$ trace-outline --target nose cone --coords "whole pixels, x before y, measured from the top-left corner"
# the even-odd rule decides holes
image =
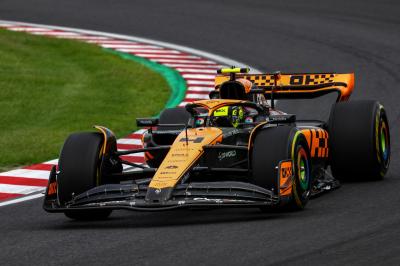
[[[149,187],[146,194],[145,201],[148,203],[155,205],[161,205],[170,199],[172,194],[173,188],[165,188],[161,189],[157,188],[158,189]]]

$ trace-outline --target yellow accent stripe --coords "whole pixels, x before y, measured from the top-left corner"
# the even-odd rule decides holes
[[[107,140],[107,136],[106,132],[104,128],[100,126],[93,126],[102,133],[104,137],[104,141],[103,146],[101,150],[102,150],[101,154],[104,155],[106,151]]]

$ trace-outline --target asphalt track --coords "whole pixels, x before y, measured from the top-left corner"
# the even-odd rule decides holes
[[[261,214],[254,210],[178,211],[159,213],[116,212],[109,221],[84,223],[69,221],[61,215],[48,214],[41,210],[41,199],[0,208],[0,261],[4,264],[17,265],[76,264],[181,265],[209,264],[214,265],[253,265],[278,264],[337,265],[347,264],[400,265],[400,162],[399,158],[400,90],[400,1],[306,1],[247,1],[183,0],[177,1],[89,0],[85,1],[71,0],[56,1],[46,0],[27,1],[15,0],[1,0],[0,5],[0,18],[5,19],[82,28],[147,37],[184,45],[230,57],[268,71],[278,70],[302,72],[325,71],[345,72],[352,71],[356,72],[356,89],[351,99],[377,99],[386,106],[391,126],[392,144],[392,161],[390,170],[384,182],[346,183],[338,190],[311,201],[303,212]],[[301,111],[307,111],[311,106],[304,106]]]

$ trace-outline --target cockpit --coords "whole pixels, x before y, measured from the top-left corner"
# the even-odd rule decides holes
[[[213,127],[227,127],[244,128],[250,126],[254,126],[254,123],[259,121],[260,112],[255,108],[250,106],[240,105],[226,105],[213,110],[210,110],[204,107],[196,107],[192,109],[193,117],[193,127],[204,127],[208,126]]]

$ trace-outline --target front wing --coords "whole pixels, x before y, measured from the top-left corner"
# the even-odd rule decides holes
[[[45,197],[43,208],[49,212],[63,212],[67,210],[80,209],[123,209],[143,211],[156,211],[180,208],[203,207],[252,207],[273,206],[279,204],[279,196],[271,191],[249,183],[232,181],[216,182],[203,182],[183,184],[179,184],[172,190],[170,199],[162,202],[152,201],[146,200],[146,196],[148,184],[129,183],[121,184],[108,184],[99,186],[91,189],[81,194],[74,196],[72,201],[60,205],[57,195],[55,168],[50,175],[49,184]]]

